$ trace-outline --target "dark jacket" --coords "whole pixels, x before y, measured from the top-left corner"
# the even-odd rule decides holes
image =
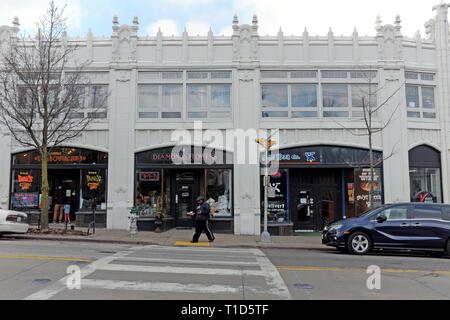
[[[198,221],[209,221],[210,217],[210,206],[207,202],[203,202],[201,205],[197,206],[195,213],[196,213],[195,218]]]
[[[54,203],[57,204],[65,204],[65,193],[63,189],[56,189],[53,196],[54,198]]]

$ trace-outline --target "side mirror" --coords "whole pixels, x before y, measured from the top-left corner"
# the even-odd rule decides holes
[[[385,215],[381,215],[377,217],[377,221],[378,223],[382,223],[386,221],[387,221],[387,217]]]

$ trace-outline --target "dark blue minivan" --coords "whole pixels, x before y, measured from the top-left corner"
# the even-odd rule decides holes
[[[366,212],[359,217],[338,221],[326,227],[322,235],[322,244],[335,247],[342,251],[346,251],[358,255],[364,255],[374,249],[390,249],[437,252],[450,254],[450,205],[430,203],[399,203],[379,207]]]

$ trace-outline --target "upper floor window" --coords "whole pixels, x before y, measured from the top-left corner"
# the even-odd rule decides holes
[[[138,101],[138,119],[231,119],[232,112],[231,81],[231,71],[192,71],[174,72],[139,72]]]
[[[424,73],[409,71],[405,72],[406,86],[405,85],[406,98],[407,114],[408,118],[436,119],[437,117],[435,95],[435,74],[431,73]]]
[[[406,98],[408,113],[408,118],[423,118],[434,119],[436,118],[435,95],[435,91],[434,87],[429,86],[407,85],[406,88]]]
[[[377,85],[374,79],[377,75],[377,71],[321,71],[318,79],[319,71],[261,71],[261,102],[263,118],[302,118],[321,117],[326,118],[335,117],[342,118],[363,117],[363,106],[375,107],[377,102]]]

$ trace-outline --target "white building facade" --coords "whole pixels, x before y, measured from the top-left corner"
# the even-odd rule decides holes
[[[185,214],[193,205],[198,195],[206,196],[214,208],[213,227],[240,235],[259,235],[261,231],[263,199],[260,163],[239,162],[239,152],[225,143],[210,141],[214,137],[238,131],[248,134],[248,149],[257,146],[254,140],[260,130],[277,129],[277,151],[272,154],[280,169],[272,173],[269,200],[269,226],[272,234],[288,234],[296,230],[320,230],[326,222],[359,214],[367,207],[368,139],[362,109],[362,95],[371,91],[370,102],[380,107],[372,126],[379,131],[373,135],[373,149],[377,160],[375,200],[384,203],[419,201],[450,202],[450,76],[448,4],[441,4],[434,7],[436,16],[426,23],[426,37],[417,34],[412,39],[402,35],[400,17],[392,24],[384,24],[378,17],[375,36],[362,37],[356,31],[349,37],[335,36],[331,30],[326,37],[310,36],[306,29],[300,36],[285,36],[281,31],[275,36],[259,36],[256,16],[250,24],[241,24],[233,18],[233,36],[190,36],[185,31],[181,37],[167,37],[160,32],[154,37],[138,37],[139,23],[137,18],[129,25],[122,25],[114,18],[112,36],[104,38],[95,37],[90,31],[86,38],[66,38],[67,45],[78,45],[77,59],[92,61],[86,71],[92,82],[90,99],[78,116],[95,117],[95,122],[77,140],[54,150],[49,168],[52,187],[63,182],[78,224],[83,225],[92,220],[92,190],[96,190],[98,222],[110,229],[128,229],[128,214],[134,206],[139,210],[139,230],[154,230],[155,212],[162,211],[169,227],[189,227],[192,222]],[[34,151],[18,146],[3,128],[0,137],[0,207],[38,212],[40,168]],[[209,164],[206,156],[191,164],[175,165],[171,159],[171,149],[182,136],[192,136],[192,147],[223,150],[231,161],[221,164]],[[19,25],[16,19],[13,26],[0,26],[0,46],[19,36]],[[108,94],[108,109],[95,115],[88,111],[96,94]],[[200,125],[203,138],[199,138],[193,130]]]

